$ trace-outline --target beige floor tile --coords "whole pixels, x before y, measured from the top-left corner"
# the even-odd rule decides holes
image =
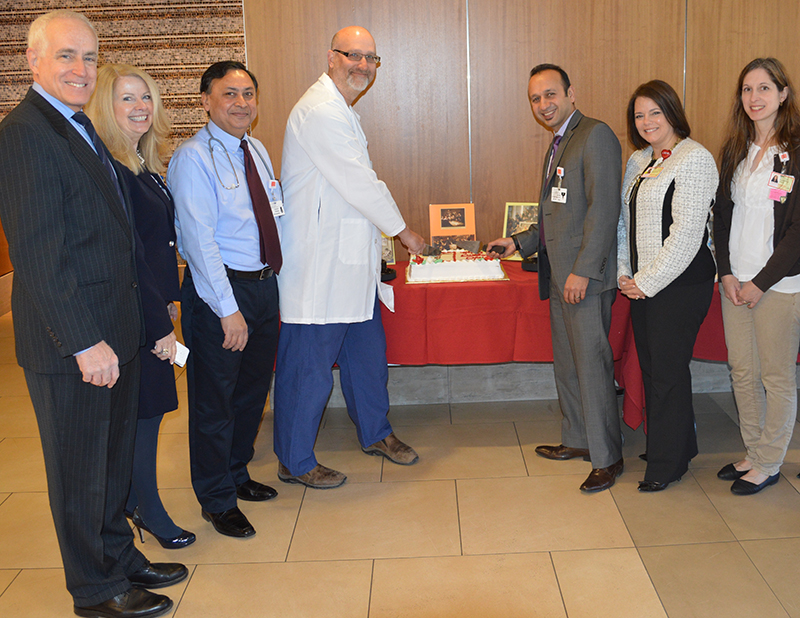
[[[366,561],[273,564],[199,565],[175,614],[176,618],[219,618],[224,617],[249,618],[366,618],[369,608],[369,597],[372,562]]]
[[[60,568],[62,564],[54,527],[46,493],[14,493],[0,504],[0,569],[26,568]]]
[[[10,311],[0,316],[0,337],[13,337],[13,324],[12,315]]]
[[[62,618],[73,615],[73,601],[65,586],[63,569],[24,569],[0,599],[0,615],[12,617],[39,618]],[[157,592],[168,595],[174,602],[179,601],[187,583],[180,584]],[[163,616],[167,618],[175,615],[175,608]],[[193,567],[188,565],[190,569],[190,576]]]
[[[610,493],[605,491],[590,495],[581,493],[578,488],[584,476],[561,476],[497,479],[457,480],[458,498],[463,550],[464,555],[585,549],[632,547],[633,543]]]
[[[666,614],[647,573],[637,551],[631,548],[560,552],[553,552],[552,557],[565,605],[570,618],[666,618]]]
[[[178,396],[179,406],[177,410],[165,414],[160,427],[160,434],[173,433],[188,433],[188,404],[186,392],[178,392]]]
[[[535,401],[481,402],[475,403],[451,403],[451,415],[453,424],[476,423],[511,422],[552,421],[561,421],[561,412],[557,400],[537,400]]]
[[[15,341],[13,337],[0,337],[0,364],[15,364],[17,363],[15,347]]]
[[[283,485],[277,488],[280,494],[274,499],[263,503],[239,501],[238,506],[247,517],[256,530],[256,536],[246,539],[240,539],[219,535],[210,524],[201,517],[201,509],[191,489],[160,490],[160,494],[167,510],[176,524],[195,533],[198,537],[195,543],[179,550],[167,550],[160,547],[153,537],[145,533],[143,546],[137,535],[136,544],[151,561],[178,561],[194,564],[226,564],[248,562],[276,562],[285,561],[304,491],[302,487]]]
[[[522,422],[515,422],[518,436],[529,476],[556,475],[567,475],[582,474],[585,478],[592,469],[591,463],[579,458],[562,461],[549,460],[536,454],[535,449],[538,445],[547,444],[557,445],[561,443],[561,420],[550,420],[548,421]],[[577,489],[583,479],[576,484]]]
[[[743,541],[742,546],[783,606],[792,618],[800,618],[800,539],[773,539],[757,541]]]
[[[555,618],[566,615],[551,561],[547,553],[493,556],[468,556],[382,560],[375,560],[369,618],[393,618],[399,616],[418,618],[486,618],[496,616],[506,618]]]
[[[0,492],[47,492],[47,482],[40,438],[7,438],[0,440]]]
[[[715,507],[738,540],[748,540],[789,537],[800,537],[800,495],[786,479],[782,477],[777,484],[751,496],[736,496],[730,492],[731,482],[719,480],[714,469],[693,470],[693,474]]]
[[[16,364],[7,363],[0,365],[0,396],[5,397],[28,397],[28,393],[27,384],[24,375],[23,369]]]
[[[188,442],[188,434],[167,434],[161,433],[159,439],[157,460],[158,464],[158,480],[160,488],[186,488],[191,487],[191,477]]]
[[[697,433],[699,454],[691,462],[691,468],[707,467],[712,468],[716,471],[726,464],[740,459],[744,454],[744,448],[738,426],[725,414],[702,414],[696,416]]]
[[[0,594],[1,596],[11,583],[18,575],[21,571],[18,569],[5,569],[0,571]]]
[[[417,464],[410,466],[401,466],[385,462],[383,469],[383,481],[398,481],[526,476],[526,469],[513,422],[437,426],[416,426],[404,428],[401,438],[415,448],[420,458]]]
[[[63,569],[58,568],[50,569],[23,569],[0,598],[0,615],[9,617],[42,618],[62,618],[73,615],[73,601],[65,586]]]
[[[403,427],[411,425],[439,425],[450,424],[450,415],[449,404],[429,404],[427,405],[392,405],[388,414],[388,418],[393,427]],[[354,425],[347,412],[347,408],[339,407],[327,407],[322,422],[322,427],[343,427],[355,429]]]
[[[722,617],[727,618],[784,618],[788,616],[745,552],[738,543],[710,543],[704,544],[641,548],[639,552],[657,592],[670,618]]]
[[[186,372],[185,368],[175,368],[176,376],[176,386],[178,393],[187,393]]]
[[[655,493],[642,493],[638,491],[639,477],[628,473],[618,480],[611,491],[618,508],[637,547],[643,546],[730,541],[736,540],[726,524],[691,473],[687,473],[681,482],[671,484],[666,490]]]
[[[343,472],[347,477],[347,483],[380,483],[383,466],[383,458],[371,456],[364,454],[358,441],[355,428],[352,424],[348,427],[327,426],[320,429],[314,451],[317,461],[330,468]],[[273,478],[276,478],[277,457],[273,454]],[[270,450],[273,444],[270,437]]]
[[[11,495],[10,493],[0,493],[0,505],[2,505]]]
[[[34,437],[38,438],[39,434],[36,418],[29,396],[2,396],[0,400],[0,438],[7,437]]]
[[[457,555],[461,553],[459,542],[458,517],[454,481],[421,481],[404,483],[346,484],[340,488],[325,491],[307,490],[289,554],[289,560],[294,561]]]

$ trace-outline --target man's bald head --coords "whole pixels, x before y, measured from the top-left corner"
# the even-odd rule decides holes
[[[367,88],[374,79],[376,72],[376,64],[374,60],[370,62],[364,57],[357,61],[352,60],[347,54],[354,53],[373,58],[377,57],[374,38],[365,28],[358,26],[352,26],[341,29],[332,37],[331,48],[328,52],[328,74],[349,105]]]

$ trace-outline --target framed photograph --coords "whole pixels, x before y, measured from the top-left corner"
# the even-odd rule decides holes
[[[396,263],[394,240],[394,238],[386,235],[382,233],[382,258],[388,265],[392,265]]]
[[[444,250],[455,248],[454,242],[461,240],[476,240],[475,233],[475,225],[474,204],[470,203],[463,204],[430,204],[430,214],[431,246]]]
[[[537,221],[538,203],[506,202],[503,231],[501,236],[506,237],[526,230]],[[517,252],[510,257],[505,259],[516,261],[521,261],[522,257]]]

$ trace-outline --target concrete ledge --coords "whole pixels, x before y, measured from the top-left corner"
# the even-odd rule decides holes
[[[552,363],[510,363],[493,365],[430,366],[416,367],[389,367],[389,388],[390,404],[397,405],[482,402],[557,399]],[[691,365],[694,393],[731,392],[728,364],[699,361],[693,361]],[[328,405],[332,407],[345,407],[339,381],[339,372],[335,369],[333,390]]]

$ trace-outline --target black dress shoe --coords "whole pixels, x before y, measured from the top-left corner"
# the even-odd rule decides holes
[[[643,453],[638,456],[641,460],[646,461],[648,460],[646,451],[645,453]]]
[[[223,535],[240,538],[246,538],[255,535],[256,531],[238,507],[236,507],[220,513],[211,513],[204,510],[201,511],[203,518],[212,523],[217,532]]]
[[[601,491],[609,488],[614,485],[616,478],[623,473],[624,465],[622,457],[619,461],[606,468],[592,469],[588,477],[580,487],[581,490],[588,493]]]
[[[269,486],[262,484],[251,479],[237,486],[236,493],[238,498],[247,501],[266,501],[274,498],[279,494],[276,490]]]
[[[168,612],[173,607],[173,602],[166,596],[135,588],[127,591],[96,605],[85,607],[74,606],[74,613],[85,618],[154,618]]]
[[[187,567],[179,563],[149,563],[132,574],[128,575],[128,579],[134,587],[143,588],[151,588],[155,589],[170,586],[180,582],[187,578],[188,574]]]
[[[678,482],[682,479],[679,478],[675,480],[668,482],[662,482],[647,480],[640,481],[638,487],[638,491],[643,492],[655,492],[662,491],[668,487],[672,482]]]
[[[731,463],[723,467],[717,474],[718,478],[722,480],[729,481],[733,481],[737,480],[746,474],[750,470],[740,471],[736,469],[733,463]]]
[[[766,480],[759,484],[753,483],[740,478],[734,481],[731,487],[731,492],[737,495],[752,495],[758,493],[763,489],[778,482],[780,477],[780,471],[774,475],[767,478]]]
[[[535,452],[539,455],[552,460],[566,460],[578,457],[582,457],[586,461],[590,461],[589,450],[585,449],[573,448],[565,446],[562,444],[557,446],[542,445],[535,447]]]

